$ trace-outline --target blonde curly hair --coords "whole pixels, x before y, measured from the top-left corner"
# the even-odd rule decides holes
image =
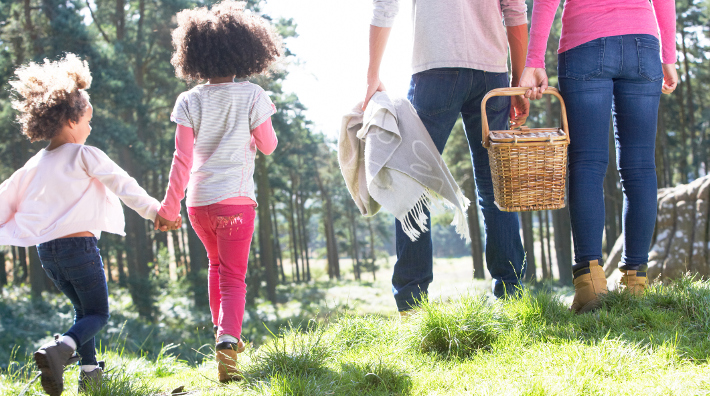
[[[171,62],[175,68],[176,76],[187,81],[203,80],[234,75],[238,78],[244,78],[265,72],[283,53],[281,36],[268,21],[244,9],[246,3],[227,0],[212,6],[211,10],[206,7],[183,10],[177,14],[177,27],[172,34],[173,44],[175,51],[172,56]]]
[[[12,105],[19,113],[17,119],[22,128],[22,133],[26,135],[32,142],[40,140],[49,140],[56,136],[65,124],[70,121],[78,122],[89,106],[89,97],[85,90],[90,86],[92,79],[87,62],[79,59],[75,54],[67,53],[63,59],[53,62],[46,59],[41,64],[32,62],[15,70],[16,80],[10,81],[15,97],[12,101]]]

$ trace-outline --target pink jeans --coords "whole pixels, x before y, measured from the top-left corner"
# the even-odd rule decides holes
[[[245,307],[246,284],[245,279],[251,242],[254,230],[255,208],[250,205],[235,205],[213,204],[208,206],[188,207],[188,213],[191,224],[206,249],[209,262],[209,300],[213,324],[218,327],[217,336],[226,334],[237,338],[241,337],[242,323]]]

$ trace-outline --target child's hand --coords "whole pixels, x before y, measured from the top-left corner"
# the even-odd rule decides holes
[[[159,215],[157,215],[154,224],[154,230],[166,231],[171,230],[175,230],[181,227],[182,223],[182,218],[180,217],[175,221],[170,221],[166,219]]]

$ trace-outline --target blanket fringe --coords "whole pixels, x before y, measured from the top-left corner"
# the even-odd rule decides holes
[[[432,205],[438,209],[446,208],[454,211],[454,217],[451,225],[454,225],[456,231],[465,242],[470,242],[470,236],[466,211],[470,205],[470,200],[464,196],[461,190],[456,191],[458,204],[450,202],[437,193],[427,188],[415,205],[400,221],[404,232],[412,241],[416,241],[420,236],[422,232],[427,232],[428,229],[426,225],[428,217],[424,212],[425,208],[431,212]],[[413,226],[416,224],[418,229]]]

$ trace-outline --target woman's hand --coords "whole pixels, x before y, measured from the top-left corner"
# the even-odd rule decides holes
[[[662,67],[664,78],[662,88],[662,92],[665,94],[669,94],[673,92],[676,88],[678,83],[678,77],[676,69],[674,64],[663,64]]]
[[[518,86],[523,87],[531,87],[531,89],[527,90],[524,96],[532,100],[540,99],[542,98],[542,94],[548,87],[548,78],[544,68],[533,68],[525,67],[522,73]]]

